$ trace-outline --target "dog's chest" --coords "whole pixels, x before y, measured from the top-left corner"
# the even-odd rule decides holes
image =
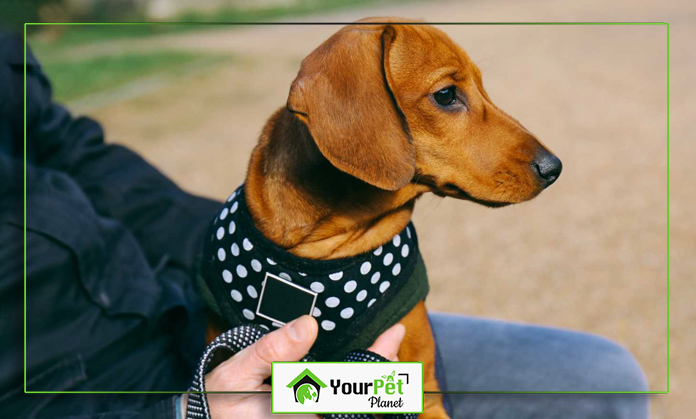
[[[224,318],[230,323],[253,323],[272,330],[303,314],[309,314],[316,318],[320,328],[318,341],[326,340],[345,341],[372,322],[377,315],[389,306],[397,305],[402,289],[412,275],[419,259],[416,235],[412,223],[386,243],[367,253],[345,259],[322,261],[299,258],[270,242],[254,227],[245,204],[242,186],[227,201],[214,220],[205,244],[203,257],[204,277],[220,307]]]

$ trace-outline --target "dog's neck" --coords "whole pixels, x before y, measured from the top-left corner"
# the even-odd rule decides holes
[[[252,153],[245,184],[246,201],[255,226],[270,240],[297,256],[313,259],[333,259],[353,256],[374,249],[391,238],[407,225],[411,217],[416,198],[426,191],[424,186],[412,183],[396,191],[386,191],[372,186],[338,170],[322,155],[304,124],[283,107],[271,117],[263,130],[258,144]]]

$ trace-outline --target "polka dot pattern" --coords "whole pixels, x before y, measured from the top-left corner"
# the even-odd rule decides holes
[[[383,293],[389,288],[390,284],[390,282],[389,281],[385,281],[380,284],[379,289],[380,292]]]
[[[232,273],[228,270],[223,270],[222,274],[223,280],[227,283],[231,283],[233,279],[233,277]]]
[[[244,309],[243,312],[244,317],[250,320],[252,320],[255,318],[255,314],[250,310],[248,309]]]
[[[353,280],[351,280],[344,285],[344,291],[347,293],[352,293],[357,287],[357,282]]]
[[[237,302],[241,302],[243,298],[240,292],[236,290],[232,290],[231,292],[231,296],[233,300]]]
[[[369,308],[377,304],[382,310],[389,303],[383,298],[393,298],[412,274],[418,254],[416,238],[411,225],[374,250],[342,262],[336,261],[312,261],[304,259],[296,263],[297,259],[264,240],[249,222],[248,210],[243,202],[243,194],[240,189],[230,196],[208,232],[210,240],[205,243],[204,258],[217,273],[215,277],[226,291],[227,299],[239,318],[270,329],[281,327],[280,323],[255,315],[266,274],[272,274],[318,295],[311,313],[319,321],[320,337],[325,334],[339,335],[349,325],[370,317],[372,312]]]
[[[341,309],[340,316],[344,319],[348,319],[352,317],[354,313],[354,309],[349,307],[342,310]]]

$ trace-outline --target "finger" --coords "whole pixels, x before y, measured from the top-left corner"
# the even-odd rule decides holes
[[[309,315],[305,315],[262,337],[258,341],[241,351],[226,362],[233,364],[228,366],[234,369],[233,373],[245,381],[249,380],[261,382],[271,375],[271,362],[278,361],[298,361],[307,354],[317,337],[318,327],[315,319]]]
[[[405,335],[405,328],[402,324],[397,323],[378,337],[374,343],[368,350],[377,353],[390,360],[394,361],[398,359],[397,354],[401,343]]]

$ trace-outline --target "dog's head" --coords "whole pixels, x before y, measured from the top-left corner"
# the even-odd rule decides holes
[[[305,123],[321,152],[335,167],[372,185],[387,190],[397,190],[411,183],[425,184],[436,194],[469,200],[490,206],[502,206],[532,199],[559,177],[562,163],[517,121],[494,105],[483,86],[480,71],[464,51],[440,30],[423,24],[411,25],[399,20],[374,18],[341,29],[303,60],[300,71],[290,90],[287,107]]]

